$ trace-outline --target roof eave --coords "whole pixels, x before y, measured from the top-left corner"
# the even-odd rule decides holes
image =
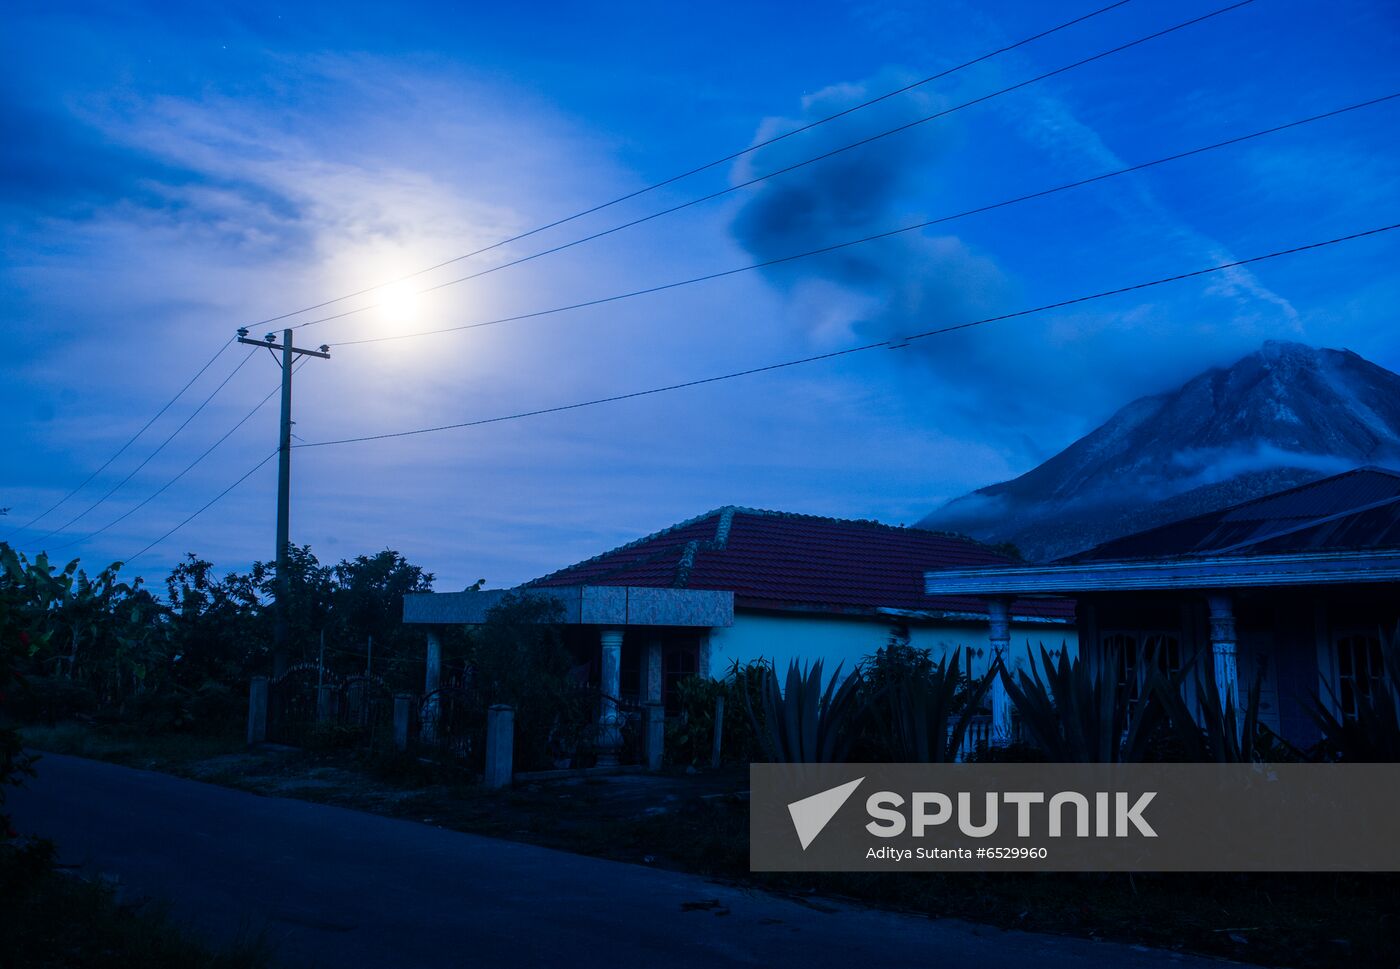
[[[1245,556],[1210,556],[1147,560],[1123,560],[1076,564],[932,571],[925,574],[925,593],[936,596],[958,595],[1021,596],[1160,589],[1206,589],[1400,582],[1400,549],[1316,552]]]

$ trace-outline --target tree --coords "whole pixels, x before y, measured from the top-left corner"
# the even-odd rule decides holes
[[[376,670],[400,680],[422,682],[414,675],[423,661],[421,635],[403,625],[403,599],[406,594],[432,591],[433,575],[410,563],[398,552],[386,549],[374,555],[343,560],[333,568],[334,591],[332,597],[333,629],[337,645],[362,654],[372,636]]]
[[[170,670],[173,680],[180,686],[194,690],[211,681],[230,685],[237,684],[264,664],[269,653],[268,624],[253,576],[233,572],[219,578],[212,563],[190,553],[169,575],[165,581]]]
[[[288,600],[286,604],[288,643],[291,652],[306,660],[314,659],[321,634],[330,620],[334,590],[333,569],[321,565],[309,545],[288,547],[287,559],[288,577]],[[270,605],[276,601],[277,579],[275,562],[256,562],[250,578],[264,601]],[[275,612],[271,607],[262,610],[264,632],[270,644],[273,632],[272,622]]]

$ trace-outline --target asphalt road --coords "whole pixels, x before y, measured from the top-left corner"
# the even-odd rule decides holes
[[[65,756],[44,755],[35,781],[10,796],[18,829],[54,838],[62,860],[115,876],[127,894],[169,900],[171,913],[216,939],[263,931],[285,965],[386,969],[466,966],[679,967],[779,966],[858,969],[929,965],[1055,969],[1073,966],[1220,968],[1224,963],[1134,947],[998,930],[952,921],[934,921],[833,904],[812,905],[710,883],[703,878],[618,863],[289,799],[264,797],[178,778]]]

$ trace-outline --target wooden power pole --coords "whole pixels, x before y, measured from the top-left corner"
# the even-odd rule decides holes
[[[238,343],[266,347],[276,355],[280,351],[281,381],[281,400],[276,551],[276,586],[274,628],[274,678],[282,676],[288,666],[288,618],[289,580],[288,571],[290,488],[292,380],[293,365],[297,357],[302,355],[330,359],[329,346],[323,345],[316,350],[293,346],[293,329],[283,329],[281,344],[277,342],[275,333],[268,333],[263,340],[249,339],[247,328],[239,328]]]

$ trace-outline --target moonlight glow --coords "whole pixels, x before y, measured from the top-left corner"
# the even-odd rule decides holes
[[[416,321],[420,313],[422,296],[408,281],[400,281],[380,288],[376,293],[376,302],[377,314],[382,321],[394,327],[401,327]]]

